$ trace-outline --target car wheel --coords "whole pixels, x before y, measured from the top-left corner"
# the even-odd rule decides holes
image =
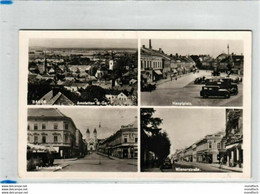
[[[230,95],[228,94],[225,95],[226,98],[230,98]]]

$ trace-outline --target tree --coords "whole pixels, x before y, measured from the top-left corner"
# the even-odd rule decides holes
[[[81,96],[82,100],[85,100],[87,102],[96,102],[97,99],[99,102],[106,101],[105,95],[106,93],[105,89],[104,89],[101,87],[93,85],[91,85],[86,88],[86,89],[82,91]]]
[[[158,158],[158,163],[161,164],[162,164],[167,157],[170,153],[170,148],[171,144],[169,138],[168,139],[168,134],[165,132],[159,132],[156,136],[152,136],[150,137],[149,146],[152,152],[156,153],[155,154]]]
[[[141,109],[141,162],[142,168],[146,167],[147,165],[145,161],[146,154],[150,151],[152,151],[158,159],[158,164],[161,165],[170,152],[170,148],[171,144],[167,134],[166,132],[161,132],[161,128],[158,126],[162,123],[162,119],[157,117],[153,117],[153,115],[155,111],[153,108],[144,108],[146,109]]]

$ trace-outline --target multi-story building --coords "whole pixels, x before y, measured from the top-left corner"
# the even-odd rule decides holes
[[[223,139],[224,142],[225,140],[226,146],[226,162],[227,166],[234,167],[242,167],[243,163],[243,125],[242,120],[243,122],[242,115],[242,110],[240,109],[227,109],[226,112],[226,123],[227,121],[226,128],[226,135]]]
[[[138,150],[137,146],[138,140],[137,123],[136,121],[128,125],[122,125],[120,130],[119,130],[114,134],[107,138],[99,144],[98,151],[103,153],[109,155],[120,158],[137,158],[138,154]]]
[[[193,146],[197,148],[193,151],[196,152],[196,161],[198,162],[215,163],[219,163],[219,161],[220,157],[225,155],[225,145],[222,140],[225,134],[224,132],[218,132],[218,133],[210,135],[205,136],[205,138],[204,138],[198,142]]]
[[[163,75],[162,70],[163,70],[162,63],[162,57],[158,56],[143,54],[141,56],[141,70],[143,77],[145,77],[146,78],[148,83],[150,83],[158,80],[162,78]]]
[[[68,117],[55,108],[29,108],[28,111],[28,128],[27,132],[28,136],[28,143],[40,145],[43,145],[47,147],[51,147],[55,149],[58,153],[57,157],[65,158],[70,157],[74,157],[79,152],[79,148],[82,140],[82,136],[79,131],[76,127],[72,119]]]
[[[167,54],[166,55],[160,47],[159,50],[152,49],[152,42],[153,41],[149,40],[149,48],[147,48],[143,45],[141,49],[141,72],[144,78],[147,79],[147,82],[153,82],[163,78],[167,78],[170,74],[171,68],[171,59]]]
[[[225,157],[225,144],[222,140],[225,134],[224,132],[219,132],[217,133],[205,136],[204,138],[191,145],[183,150],[178,150],[174,155],[175,160],[178,161],[194,162],[215,163],[219,163],[219,159],[222,157]]]

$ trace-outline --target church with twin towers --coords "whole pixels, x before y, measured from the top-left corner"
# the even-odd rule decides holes
[[[97,135],[97,131],[95,127],[93,131],[91,135],[91,133],[89,129],[89,127],[86,132],[86,138],[85,142],[86,140],[87,150],[89,152],[96,151],[98,142]]]

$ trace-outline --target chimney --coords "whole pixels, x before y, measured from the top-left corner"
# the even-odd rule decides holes
[[[152,46],[151,39],[149,39],[149,49],[152,49]]]
[[[159,52],[162,53],[162,49],[160,48],[159,47]]]

